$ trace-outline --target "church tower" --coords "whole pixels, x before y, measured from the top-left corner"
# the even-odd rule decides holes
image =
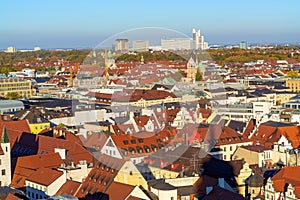
[[[193,51],[188,59],[187,66],[187,77],[186,77],[188,82],[195,82],[197,71],[198,65],[198,61],[196,56]]]
[[[0,182],[0,186],[9,186],[11,182],[11,157],[10,152],[11,154],[10,143],[9,138],[7,132],[6,127],[4,124],[1,136],[0,145],[0,158],[1,162],[0,169],[0,177],[1,175]]]

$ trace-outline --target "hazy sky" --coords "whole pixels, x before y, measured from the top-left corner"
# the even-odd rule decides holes
[[[149,0],[70,0],[2,0],[0,4],[0,50],[12,45],[18,48],[32,48],[37,45],[43,48],[71,48],[94,47],[106,38],[123,31],[135,28],[148,27],[160,27],[177,30],[192,37],[191,28],[200,28],[209,44],[221,44],[238,43],[243,40],[254,43],[271,43],[300,42],[300,1],[296,0],[196,0]]]

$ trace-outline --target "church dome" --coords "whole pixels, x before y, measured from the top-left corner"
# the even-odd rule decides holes
[[[254,174],[250,176],[248,180],[248,183],[249,187],[261,187],[263,184],[263,180],[264,180],[262,176],[261,178],[261,176],[257,174]]]

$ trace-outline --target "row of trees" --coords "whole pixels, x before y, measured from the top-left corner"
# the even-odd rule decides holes
[[[237,48],[229,49],[212,49],[208,50],[208,52],[213,60],[217,61],[218,63],[222,65],[233,62],[238,62],[242,64],[246,62],[257,60],[275,61],[278,60],[290,60],[292,59],[297,62],[300,62],[300,54],[298,53],[294,53],[296,52],[295,48],[291,49],[273,49],[265,50],[257,49],[249,50],[245,50]],[[300,50],[299,46],[297,50]]]

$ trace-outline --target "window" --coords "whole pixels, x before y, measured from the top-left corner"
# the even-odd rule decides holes
[[[134,139],[132,139],[131,142],[132,144],[136,144],[136,140]]]
[[[174,200],[174,197],[171,197],[171,200]]]
[[[1,158],[0,160],[0,166],[1,164]]]
[[[7,173],[5,173],[5,170],[4,168],[1,172],[1,173],[3,176]]]
[[[232,151],[232,146],[230,146],[230,151]]]

